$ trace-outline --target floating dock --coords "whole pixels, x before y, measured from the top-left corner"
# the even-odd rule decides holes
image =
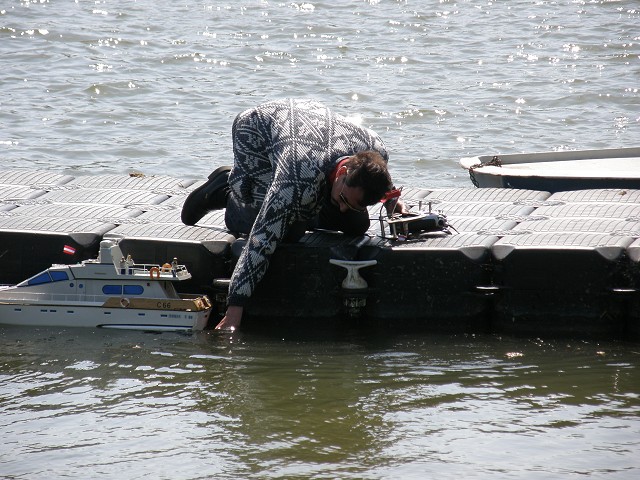
[[[605,189],[556,192],[495,188],[462,188],[438,190],[406,188],[402,198],[445,214],[454,231],[450,234],[434,232],[404,239],[392,238],[378,220],[380,206],[371,207],[372,227],[366,236],[352,237],[325,231],[308,232],[299,243],[282,244],[274,255],[268,272],[246,307],[243,328],[269,329],[292,326],[310,332],[348,325],[407,331],[462,333],[499,333],[544,336],[571,336],[640,338],[640,190]],[[102,238],[119,238],[121,249],[140,263],[163,263],[177,257],[194,276],[183,291],[207,294],[224,302],[224,283],[216,280],[229,278],[242,244],[224,228],[224,211],[211,212],[194,228],[181,224],[180,212],[187,195],[203,182],[162,176],[122,175],[71,176],[36,170],[11,170],[0,172],[0,284],[14,284],[57,263],[72,263],[96,257]],[[342,288],[347,271],[335,261],[364,262],[358,271],[367,286],[356,290]],[[76,251],[71,255],[63,253],[66,245]]]

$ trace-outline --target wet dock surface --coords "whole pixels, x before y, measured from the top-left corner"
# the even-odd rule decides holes
[[[300,242],[280,245],[266,274],[246,309],[245,328],[290,325],[311,330],[339,324],[355,324],[400,330],[459,332],[499,332],[529,335],[570,335],[630,338],[640,336],[640,190],[604,189],[552,193],[528,190],[463,188],[435,190],[413,188],[402,193],[405,200],[444,213],[455,230],[450,233],[433,232],[401,240],[390,237],[387,226],[382,237],[378,206],[371,207],[372,226],[366,237],[352,237],[332,232],[308,232]],[[14,284],[56,263],[74,263],[96,256],[102,238],[119,238],[122,250],[140,263],[164,263],[176,257],[189,268],[193,277],[185,289],[214,296],[213,279],[229,278],[241,243],[225,228],[223,211],[211,212],[194,228],[181,224],[180,211],[188,193],[202,182],[165,176],[110,175],[74,176],[31,170],[11,170],[0,173],[0,284]],[[341,288],[347,271],[329,260],[377,261],[359,270],[369,287],[356,293]],[[63,253],[65,244],[75,249],[74,256]]]

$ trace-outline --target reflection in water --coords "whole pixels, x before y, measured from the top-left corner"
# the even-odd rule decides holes
[[[116,477],[125,471],[130,479],[153,471],[174,478],[265,476],[327,476],[345,478],[418,477],[427,473],[466,477],[491,473],[594,474],[605,471],[631,474],[638,451],[639,351],[636,344],[529,340],[497,337],[435,336],[374,338],[362,337],[322,342],[240,335],[230,338],[206,332],[194,336],[105,331],[1,328],[0,427],[5,437],[0,472],[17,476],[76,475],[89,469]]]

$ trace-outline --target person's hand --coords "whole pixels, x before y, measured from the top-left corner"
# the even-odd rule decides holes
[[[228,306],[225,317],[216,325],[215,330],[228,330],[233,331],[237,330],[241,322],[243,311],[243,307],[239,306]]]
[[[401,199],[398,199],[397,202],[391,209],[387,208],[387,213],[389,217],[393,215],[394,214],[404,214],[408,213],[408,211],[404,203]]]

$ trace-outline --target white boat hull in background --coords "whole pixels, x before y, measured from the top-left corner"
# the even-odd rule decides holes
[[[640,189],[640,146],[631,148],[570,151],[478,156],[462,158],[459,163],[467,170],[474,185],[483,188],[515,188],[547,191],[551,192],[601,188],[617,188]]]

